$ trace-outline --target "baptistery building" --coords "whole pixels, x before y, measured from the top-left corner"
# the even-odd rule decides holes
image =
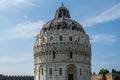
[[[88,34],[85,32],[81,24],[71,18],[69,11],[66,7],[62,4],[56,11],[54,18],[46,23],[47,24],[44,24],[39,34],[37,35],[36,40],[34,46],[34,80],[90,80],[91,74],[91,47]]]

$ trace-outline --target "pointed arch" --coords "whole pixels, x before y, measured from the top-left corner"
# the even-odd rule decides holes
[[[73,64],[69,64],[68,66],[67,64],[66,71],[66,80],[76,80],[77,78],[77,69],[75,65]]]

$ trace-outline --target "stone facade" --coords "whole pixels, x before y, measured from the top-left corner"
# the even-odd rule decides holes
[[[34,66],[35,64],[34,71],[34,80],[90,80],[91,74],[91,46],[89,41],[89,37],[85,32],[81,25],[76,21],[71,19],[68,9],[62,5],[59,9],[57,9],[54,19],[46,23],[43,27],[40,32],[37,36],[36,41],[34,47]]]
[[[120,74],[113,73],[110,73],[105,75],[106,76],[106,80],[120,80]],[[102,80],[103,79],[102,75],[92,75],[91,78],[91,80]]]

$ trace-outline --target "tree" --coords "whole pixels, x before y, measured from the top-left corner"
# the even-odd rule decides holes
[[[120,74],[120,70],[118,73]]]
[[[93,75],[95,75],[95,72],[93,72]]]
[[[118,71],[113,68],[112,71],[112,73],[116,73],[120,74],[120,71]]]
[[[110,72],[106,69],[102,68],[99,72],[99,74],[106,74]]]
[[[116,73],[116,71],[113,67],[112,72],[112,73]]]
[[[103,80],[106,80],[106,74],[110,72],[106,69],[104,69],[102,68],[99,72],[99,74],[101,74],[103,78]]]

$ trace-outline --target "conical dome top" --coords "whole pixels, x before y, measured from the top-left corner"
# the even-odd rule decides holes
[[[62,18],[70,18],[69,10],[65,7],[64,6],[62,2],[62,5],[56,10],[55,19]]]
[[[71,19],[69,12],[69,10],[65,7],[64,7],[63,3],[56,11],[54,19],[51,20],[44,25],[41,31],[42,32],[44,32],[52,30],[52,31],[57,30],[76,30],[82,32],[80,33],[85,33],[85,32],[81,25],[76,21]]]

